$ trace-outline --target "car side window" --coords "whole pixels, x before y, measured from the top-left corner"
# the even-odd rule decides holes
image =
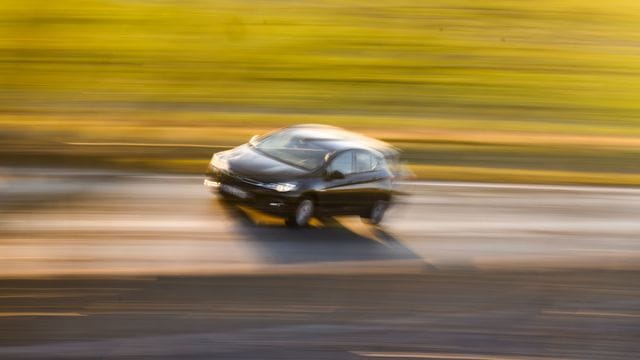
[[[328,170],[331,172],[338,171],[345,175],[353,173],[353,151],[348,151],[338,155],[334,158],[329,166]]]
[[[381,162],[379,158],[368,152],[364,151],[358,151],[355,155],[355,166],[356,172],[365,172],[377,170],[381,167]]]

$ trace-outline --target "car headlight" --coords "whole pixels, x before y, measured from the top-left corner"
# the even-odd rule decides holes
[[[220,154],[221,153],[215,153],[212,158],[211,163],[214,167],[224,171],[228,171],[229,169],[229,165],[228,160],[224,159]]]
[[[264,187],[281,192],[288,192],[293,190],[297,188],[297,184],[295,183],[266,183],[268,184],[263,184]]]

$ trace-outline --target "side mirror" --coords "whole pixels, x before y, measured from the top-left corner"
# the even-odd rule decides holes
[[[336,170],[329,172],[327,175],[327,179],[331,180],[338,179],[344,179],[345,177],[345,175],[341,172],[337,170]]]
[[[249,144],[254,145],[257,141],[259,137],[258,135],[254,135],[250,138],[249,143]]]

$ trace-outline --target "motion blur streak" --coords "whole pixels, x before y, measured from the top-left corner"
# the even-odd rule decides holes
[[[429,353],[420,353],[398,352],[353,352],[356,354],[364,357],[379,358],[411,359],[439,359],[468,360],[541,360],[546,359],[551,360],[552,358],[528,357],[518,357],[504,356],[484,355],[462,354]],[[554,359],[559,360],[559,358],[553,358]]]
[[[0,317],[15,317],[19,316],[36,317],[59,316],[84,316],[78,313],[64,312],[0,312]]]

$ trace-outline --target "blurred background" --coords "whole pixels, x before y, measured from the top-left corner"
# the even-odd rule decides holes
[[[394,0],[372,1],[202,0],[160,1],[130,0],[0,0],[0,165],[115,168],[201,174],[213,150],[246,142],[250,136],[288,125],[308,122],[338,125],[388,141],[401,148],[418,177],[427,179],[639,185],[640,176],[640,3],[634,0],[586,1],[484,1],[444,0],[432,1]]]
[[[0,359],[98,358],[103,359],[456,359],[460,360],[629,359],[640,352],[640,240],[640,124],[640,1],[389,0],[0,0]],[[428,181],[402,182],[402,191],[380,227],[364,225],[358,217],[320,219],[308,228],[291,230],[278,218],[216,200],[201,184],[211,153],[247,142],[251,136],[298,123],[331,124],[385,140],[400,148],[417,178]]]

